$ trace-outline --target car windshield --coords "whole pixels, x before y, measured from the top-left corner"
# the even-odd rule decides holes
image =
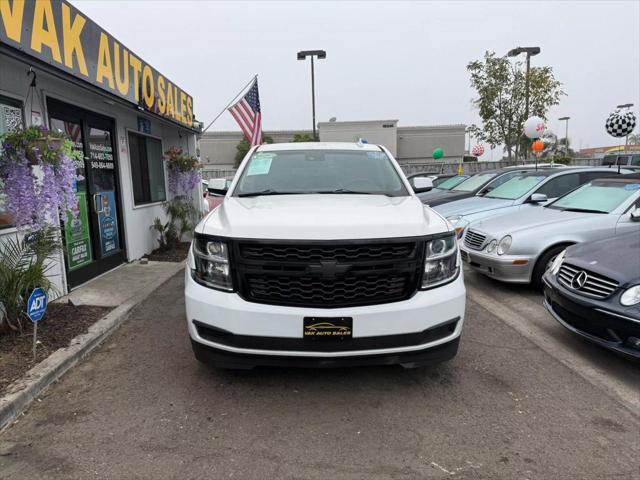
[[[244,169],[233,194],[235,196],[247,196],[293,194],[377,194],[391,196],[406,196],[410,195],[390,159],[383,151],[359,150],[313,150],[292,150],[256,152],[252,155]]]
[[[454,176],[444,179],[442,179],[439,183],[437,179],[433,182],[437,189],[445,190],[449,190],[464,181],[469,176]]]
[[[547,206],[549,208],[572,211],[582,211],[594,213],[609,213],[614,210],[630,197],[636,194],[640,188],[640,180],[636,183],[623,182],[614,180],[602,180],[595,180],[576,189],[561,197]]]
[[[511,179],[499,186],[495,188],[483,197],[487,198],[505,199],[514,200],[520,198],[529,191],[548,177],[541,175],[520,175]]]
[[[493,173],[484,173],[475,175],[469,178],[452,189],[456,191],[470,192],[479,188],[490,180],[497,175],[494,171]]]

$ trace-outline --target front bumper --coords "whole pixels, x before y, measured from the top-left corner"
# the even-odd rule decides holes
[[[461,244],[460,249],[462,260],[474,270],[497,280],[510,283],[530,283],[535,261],[535,256],[518,255],[516,256],[510,255],[499,256],[495,254],[488,254],[480,251],[469,249]],[[517,260],[521,261],[525,260],[527,263],[523,265],[512,263]]]
[[[553,275],[547,273],[544,277],[544,306],[554,318],[564,327],[590,341],[624,356],[635,359],[640,360],[640,348],[632,345],[629,341],[630,337],[640,338],[640,318],[636,319],[620,313],[613,311],[606,301],[591,300],[579,295],[570,292],[556,281]]]
[[[462,331],[465,309],[465,289],[461,272],[453,282],[430,290],[418,292],[408,300],[385,304],[331,309],[288,307],[247,302],[236,294],[217,291],[195,283],[187,267],[185,274],[185,299],[188,328],[197,358],[207,359],[221,366],[243,364],[244,368],[255,365],[329,366],[400,363],[404,365],[413,366],[445,360],[452,357],[457,349],[457,341]],[[353,338],[336,345],[303,340],[303,317],[351,317],[353,321]]]

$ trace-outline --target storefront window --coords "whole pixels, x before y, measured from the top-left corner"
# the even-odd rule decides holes
[[[132,133],[129,133],[129,146],[133,188],[135,205],[140,205],[167,200],[166,199],[164,164],[161,141],[153,138]]]
[[[17,130],[21,127],[23,120],[21,102],[1,96],[0,97],[0,137],[5,134],[13,132]],[[0,229],[10,227],[12,223],[11,217],[4,209],[5,198],[4,191],[4,185],[0,179]]]

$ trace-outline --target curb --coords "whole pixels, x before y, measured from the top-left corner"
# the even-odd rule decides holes
[[[73,339],[68,347],[56,350],[51,355],[28,371],[25,375],[14,382],[8,388],[8,393],[0,399],[0,431],[9,425],[45,390],[110,336],[120,325],[126,321],[132,309],[139,304],[158,288],[184,268],[184,262],[176,264],[168,276],[160,278],[149,284],[145,288],[103,317],[90,327],[87,333],[78,336]]]

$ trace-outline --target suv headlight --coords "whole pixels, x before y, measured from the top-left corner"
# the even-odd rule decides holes
[[[224,242],[205,237],[206,236],[196,235],[193,242],[193,253],[195,264],[195,268],[192,272],[192,276],[196,282],[211,288],[228,291],[232,291],[233,287],[230,273],[230,269],[228,253],[228,245]]]
[[[503,255],[508,252],[511,246],[512,242],[512,237],[508,235],[506,235],[498,242],[497,253],[499,255]]]
[[[632,306],[640,303],[640,285],[636,285],[629,288],[623,292],[620,299],[620,303],[624,306]]]
[[[425,258],[422,287],[424,289],[431,288],[446,283],[454,278],[458,273],[459,268],[458,261],[458,250],[456,238],[453,234],[449,236],[438,238],[428,241],[426,245]]]
[[[563,262],[565,256],[566,250],[564,250],[558,254],[550,265],[549,270],[552,275],[557,275]]]

